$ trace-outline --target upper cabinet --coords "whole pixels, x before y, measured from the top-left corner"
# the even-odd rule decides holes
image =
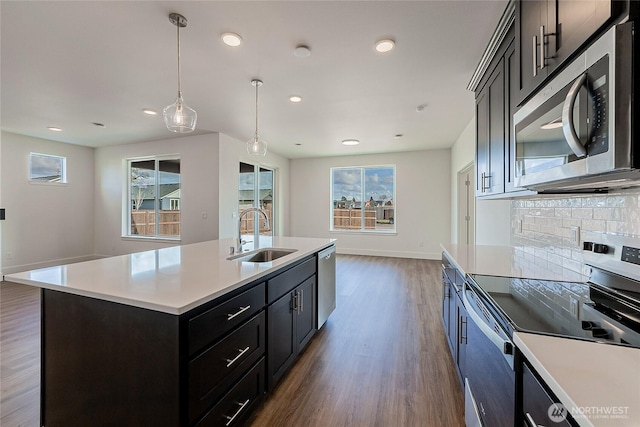
[[[515,18],[516,22],[516,54],[519,59],[519,74],[517,103],[520,104],[533,94],[540,84],[545,80],[569,58],[576,54],[614,18],[626,10],[627,1],[606,0],[525,0],[516,2]]]

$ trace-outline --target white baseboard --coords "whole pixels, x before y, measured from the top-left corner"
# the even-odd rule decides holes
[[[404,258],[418,259],[437,260],[441,260],[442,254],[441,252],[426,252],[392,251],[371,249],[341,248],[337,247],[337,253],[340,254],[373,256],[387,257]]]

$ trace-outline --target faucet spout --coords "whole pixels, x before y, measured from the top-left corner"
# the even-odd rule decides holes
[[[249,213],[258,212],[263,217],[266,228],[270,230],[269,220],[267,214],[263,210],[259,208],[252,207],[241,211],[238,217],[238,225],[237,248],[237,252],[240,253],[242,252],[244,243],[247,243],[242,240],[241,227],[241,221],[244,215]]]

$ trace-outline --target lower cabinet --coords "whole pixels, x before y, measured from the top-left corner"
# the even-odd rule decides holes
[[[316,276],[313,275],[271,304],[267,309],[269,334],[268,341],[268,367],[267,390],[271,391],[291,366],[299,354],[306,346],[315,333],[316,301]]]
[[[314,255],[178,316],[172,314],[46,289],[42,289],[42,400],[41,425],[54,426],[85,425],[100,425],[178,427],[238,426],[246,424],[269,390],[281,379],[314,335],[316,318],[316,256]]]
[[[443,257],[443,270],[442,274],[443,286],[442,316],[443,320],[443,324],[449,347],[458,372],[461,383],[463,385],[466,372],[467,319],[467,312],[462,300],[462,284],[464,280],[463,276]]]
[[[567,427],[576,425],[574,420],[564,407],[559,404],[559,400],[549,391],[544,383],[526,361],[522,366],[522,373],[521,382],[522,386],[521,401],[523,424],[526,427],[550,426]]]

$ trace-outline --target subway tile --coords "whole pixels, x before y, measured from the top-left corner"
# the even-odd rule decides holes
[[[588,219],[592,218],[593,214],[593,208],[572,208],[572,216],[573,218]]]

